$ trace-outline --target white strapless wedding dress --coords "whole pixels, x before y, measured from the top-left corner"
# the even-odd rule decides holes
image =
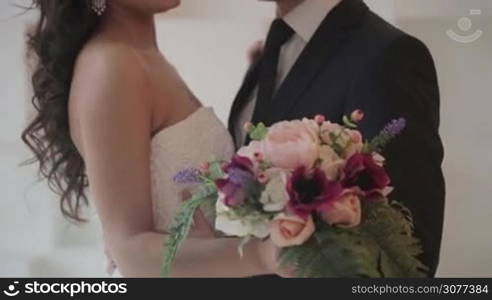
[[[176,184],[172,178],[181,170],[192,167],[197,167],[202,163],[214,158],[227,160],[231,158],[234,153],[234,145],[230,134],[211,108],[207,107],[201,107],[185,119],[158,132],[152,139],[151,152],[151,163],[150,161],[152,184],[153,216],[155,231],[166,232],[182,202],[186,186]],[[120,276],[119,272],[112,273],[117,267],[110,262],[107,272],[116,277]]]
[[[179,185],[173,181],[173,177],[181,170],[192,167],[197,167],[201,164],[213,158],[228,160],[234,153],[234,145],[230,134],[211,108],[207,107],[202,107],[180,122],[157,133],[152,140],[151,155],[152,193],[154,222],[155,230],[164,232],[168,229],[182,201],[185,186]]]

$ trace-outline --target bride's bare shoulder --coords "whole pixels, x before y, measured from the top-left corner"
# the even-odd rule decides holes
[[[81,128],[93,128],[94,126],[102,128],[109,128],[122,119],[127,120],[125,124],[135,126],[149,123],[151,118],[151,106],[149,100],[148,82],[145,71],[133,51],[129,47],[119,44],[95,44],[84,48],[77,59],[74,69],[69,98],[69,116],[72,135],[76,142],[80,139]]]
[[[97,101],[92,99],[108,98],[104,101],[110,101],[119,95],[123,94],[137,96],[146,90],[145,85],[147,74],[141,62],[133,49],[125,44],[109,42],[96,42],[87,44],[81,51],[75,63],[72,80],[70,100],[79,102],[81,98],[85,102]]]
[[[78,76],[95,76],[102,77],[101,74],[110,75],[109,79],[124,75],[130,75],[134,77],[140,76],[144,76],[145,72],[142,64],[133,48],[122,43],[112,42],[96,42],[88,44],[82,49],[75,62],[74,75],[74,80],[76,80]],[[127,72],[120,73],[125,70]]]

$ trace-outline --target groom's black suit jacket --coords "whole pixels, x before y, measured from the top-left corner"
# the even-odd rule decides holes
[[[348,115],[356,109],[363,109],[366,118],[360,123],[360,129],[367,138],[375,136],[391,119],[405,117],[408,124],[403,134],[394,140],[384,151],[394,190],[391,197],[406,204],[413,213],[416,234],[424,244],[423,262],[430,268],[429,276],[434,276],[438,264],[443,222],[445,187],[441,166],[443,158],[443,148],[438,131],[440,100],[435,67],[430,53],[422,42],[394,27],[369,10],[362,0],[343,0],[324,20],[274,97],[275,106],[267,114],[269,119],[263,120],[268,126],[276,121],[297,119],[322,114],[329,120],[341,122],[343,115]],[[251,100],[253,91],[257,84],[258,71],[261,59],[250,68],[233,105],[229,122],[230,131],[234,136],[234,127],[245,104]]]

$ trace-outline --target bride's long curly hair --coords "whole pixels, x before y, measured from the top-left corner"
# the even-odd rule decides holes
[[[50,188],[60,196],[60,207],[63,214],[67,219],[77,222],[85,221],[81,216],[81,208],[88,204],[86,193],[88,182],[85,165],[82,158],[71,139],[68,112],[68,101],[75,62],[78,55],[84,45],[97,29],[101,21],[101,17],[91,10],[91,0],[33,0],[31,8],[38,11],[39,17],[35,26],[27,35],[27,52],[28,58],[33,60],[32,81],[33,96],[32,103],[36,111],[35,117],[25,129],[22,134],[22,139],[34,154],[33,158],[26,162],[30,164],[38,162],[40,175],[47,180]]]

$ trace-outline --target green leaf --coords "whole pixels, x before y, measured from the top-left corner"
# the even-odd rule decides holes
[[[348,117],[345,114],[343,117],[343,122],[346,127],[354,129],[358,128],[358,125],[354,122]]]
[[[363,223],[355,228],[345,229],[324,225],[320,221],[317,225],[318,231],[303,245],[293,247],[283,248],[280,253],[279,262],[282,267],[294,266],[296,270],[296,275],[300,277],[319,278],[342,277],[424,277],[426,268],[417,258],[421,251],[420,242],[413,235],[413,223],[408,214],[408,210],[401,205],[396,205],[383,199],[383,201],[364,201],[363,214]]]
[[[387,201],[371,201],[364,203],[363,209],[364,215],[363,217],[364,223],[361,228],[365,235],[369,237],[376,242],[380,251],[381,255],[380,267],[383,277],[425,277],[425,271],[429,269],[417,258],[422,252],[422,247],[420,242],[413,234],[413,222],[408,209],[402,205],[395,202],[391,203]]]
[[[316,278],[355,277],[377,277],[375,255],[371,252],[373,247],[367,247],[370,242],[366,241],[362,242],[363,238],[356,230],[339,229],[334,227],[325,227],[318,232],[307,242],[300,246],[285,248],[281,251],[280,259],[280,263],[282,267],[295,266],[297,277]]]
[[[224,164],[220,161],[214,161],[210,163],[209,168],[209,173],[208,177],[213,181],[224,177],[224,172],[222,168],[222,164]]]
[[[362,153],[368,154],[373,152],[373,148],[372,150],[371,147],[370,142],[366,140],[364,144],[362,149]]]
[[[268,132],[268,128],[266,127],[264,123],[260,123],[252,129],[249,134],[250,139],[253,140],[259,141],[264,139]]]
[[[174,221],[164,246],[164,256],[161,268],[161,277],[168,277],[171,272],[171,266],[174,259],[182,244],[186,239],[193,224],[194,215],[197,209],[208,202],[215,202],[217,194],[217,189],[213,183],[208,183],[200,186],[198,190],[191,199],[187,201],[182,205],[174,219]]]
[[[339,144],[338,142],[339,138],[340,140],[341,134],[340,132],[338,135],[333,132],[330,132],[329,135],[331,143],[331,145],[330,145],[335,152],[340,156],[343,156],[344,151],[345,151],[344,147]]]

